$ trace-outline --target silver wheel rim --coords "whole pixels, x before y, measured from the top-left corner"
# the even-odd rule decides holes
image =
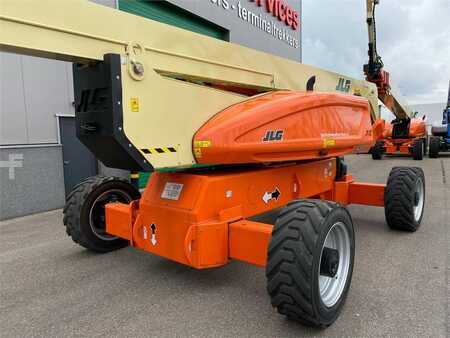
[[[419,222],[420,218],[421,218],[424,206],[424,186],[423,182],[421,178],[420,177],[417,181],[416,185],[415,194],[417,194],[417,196],[415,202],[417,202],[417,206],[416,204],[413,209],[414,213],[414,217],[416,222]]]
[[[89,216],[89,223],[92,231],[95,236],[102,240],[107,241],[112,241],[118,239],[118,237],[110,235],[106,233],[106,226],[104,206],[109,203],[118,202],[129,204],[132,200],[130,195],[123,191],[118,189],[111,189],[104,192],[98,196],[92,204],[90,209]]]
[[[322,261],[322,252],[325,247],[337,250],[339,253],[339,266],[335,276],[331,277],[320,275],[320,263],[319,266],[319,287],[321,300],[326,307],[332,307],[339,301],[344,291],[350,267],[351,255],[351,245],[350,236],[345,224],[341,222],[336,222],[330,229],[327,235],[322,248],[319,263]]]

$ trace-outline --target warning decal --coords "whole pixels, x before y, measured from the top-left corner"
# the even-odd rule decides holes
[[[166,182],[165,186],[161,195],[162,200],[163,199],[174,200],[179,200],[183,187],[183,184],[178,183]]]

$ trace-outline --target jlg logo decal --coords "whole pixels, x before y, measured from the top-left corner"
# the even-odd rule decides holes
[[[350,91],[351,86],[351,82],[350,80],[346,80],[343,78],[339,78],[338,85],[337,83],[336,90],[339,91],[347,93]]]
[[[270,130],[268,131],[267,131],[263,139],[263,142],[266,142],[279,141],[283,140],[284,132],[283,130]]]

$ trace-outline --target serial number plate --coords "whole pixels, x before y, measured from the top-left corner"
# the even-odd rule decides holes
[[[168,182],[167,182],[161,195],[161,198],[165,199],[174,200],[179,200],[180,195],[183,188],[183,184]]]

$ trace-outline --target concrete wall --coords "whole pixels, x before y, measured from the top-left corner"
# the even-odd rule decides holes
[[[47,147],[26,148],[0,149],[0,162],[2,165],[0,172],[0,220],[33,213],[60,208],[64,205],[65,198],[64,189],[62,154],[60,145]],[[13,168],[6,168],[7,163]]]
[[[52,209],[61,208],[65,203],[63,166],[62,157],[62,147],[58,143],[58,132],[56,118],[56,114],[74,114],[73,103],[73,86],[71,64],[63,62],[7,53],[0,53],[0,220]],[[101,167],[100,173],[125,176],[124,172],[118,172]],[[104,5],[115,7],[115,0],[94,0]],[[21,167],[9,169],[12,162]],[[14,173],[14,178],[10,178],[9,174],[12,169]]]
[[[74,114],[72,103],[73,99],[71,68],[70,64],[63,62],[6,53],[0,53],[0,93],[1,97],[0,116],[0,145],[29,144],[42,144],[57,143],[56,114]]]
[[[57,144],[57,132],[56,114],[74,114],[74,110],[72,105],[73,97],[72,67],[70,63],[7,53],[0,53],[0,146],[11,145]],[[95,2],[110,7],[116,7],[116,0],[91,0]]]

